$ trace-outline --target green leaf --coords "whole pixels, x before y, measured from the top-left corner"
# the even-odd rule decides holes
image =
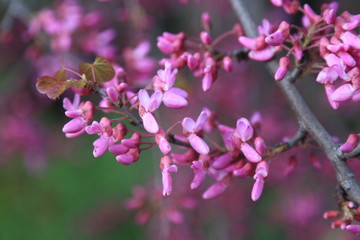
[[[66,80],[66,71],[63,69],[62,69],[58,71],[54,74],[54,78],[56,79],[60,82],[65,82]]]
[[[38,78],[37,80],[36,87],[39,92],[43,94],[46,94],[49,98],[54,100],[58,97],[66,90],[71,87],[74,83],[70,80],[66,80],[66,74],[65,70],[60,70],[55,73],[53,77],[49,76],[43,76]]]
[[[85,74],[86,78],[90,81],[94,82],[99,83],[105,82],[111,80],[115,75],[115,71],[111,63],[104,58],[100,56],[98,56],[95,60],[93,64],[87,63],[81,63],[79,66],[79,71],[81,74]]]
[[[87,81],[86,79],[76,80],[76,79],[72,82],[74,82],[74,87],[77,88],[82,88],[86,86],[87,82]],[[71,80],[73,80],[72,78]]]

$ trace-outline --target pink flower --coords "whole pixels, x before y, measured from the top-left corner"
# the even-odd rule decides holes
[[[165,155],[169,154],[172,150],[170,143],[168,142],[166,138],[165,133],[161,128],[160,130],[155,136],[155,141],[157,145],[158,145],[161,152]]]
[[[268,41],[272,44],[277,46],[281,42],[285,40],[289,34],[287,32],[285,22],[279,31],[279,32],[271,36],[270,35],[273,30],[273,26],[269,22],[268,20],[263,20],[263,25],[258,27],[259,36],[255,38],[251,38],[243,36],[240,36],[238,39],[241,44],[246,48],[250,49],[249,56],[252,59],[256,61],[267,61],[273,58],[278,51],[281,50],[281,47],[275,47],[271,45],[265,41],[266,37],[269,36]]]
[[[225,191],[229,186],[230,185],[224,182],[226,181],[219,181],[217,182],[211,186],[203,193],[202,197],[205,199],[210,199],[215,198],[219,196],[223,193],[225,192]]]
[[[347,83],[342,85],[334,91],[331,95],[331,100],[336,102],[340,102],[345,101],[351,98],[353,94],[354,94],[356,90],[353,86],[352,84]]]
[[[351,225],[347,225],[345,228],[345,229],[354,234],[359,235],[360,235],[360,225],[350,224]]]
[[[184,135],[187,137],[191,145],[194,149],[196,151],[201,154],[208,154],[209,152],[209,148],[205,141],[196,134],[200,133],[207,119],[207,115],[205,111],[202,111],[198,117],[196,122],[192,119],[187,117],[183,119],[182,123]]]
[[[214,169],[223,169],[227,167],[232,161],[233,160],[232,153],[226,153],[222,155],[218,157],[217,157],[211,165]]]
[[[157,43],[158,48],[164,53],[169,55],[175,53],[179,53],[183,48],[183,46],[185,38],[185,33],[173,34],[166,32],[164,32],[163,35],[157,38],[158,42]]]
[[[157,74],[158,75],[153,78],[154,84],[154,89],[160,91],[164,93],[162,100],[164,103],[164,105],[170,108],[180,108],[184,107],[188,105],[188,103],[186,99],[188,96],[187,92],[179,88],[172,87],[175,85],[176,75],[178,71],[176,68],[172,70],[171,64],[167,62],[165,65],[165,69],[163,71],[162,69],[158,70]]]
[[[274,77],[276,81],[280,81],[285,78],[286,75],[290,67],[290,59],[286,56],[281,58],[280,58],[279,62],[279,66],[276,72]]]
[[[198,161],[193,161],[191,167],[193,169],[194,173],[194,177],[191,183],[190,188],[193,189],[197,189],[201,184],[204,180],[206,175],[206,171],[205,162],[200,160]]]
[[[140,103],[140,107],[139,112],[141,117],[143,121],[144,127],[149,133],[156,133],[159,131],[159,127],[154,116],[153,117],[152,112],[156,110],[160,105],[163,97],[163,94],[159,91],[154,92],[150,98],[149,95],[146,90],[142,89],[141,89],[138,94],[139,99]]]
[[[253,137],[254,131],[249,121],[245,118],[240,118],[237,122],[237,126],[235,134],[235,143],[236,141],[237,145],[243,153],[246,158],[250,161],[256,163],[260,161],[261,161],[262,157],[261,156],[254,148],[250,146],[247,142],[249,140]],[[238,140],[237,142],[236,140],[237,138]]]
[[[171,194],[172,190],[172,179],[170,174],[178,171],[177,166],[173,164],[171,164],[171,158],[167,155],[166,155],[161,158],[161,159],[162,175],[163,192],[163,196],[168,196]]]
[[[91,135],[96,133],[99,137],[99,138],[93,142],[94,149],[93,152],[94,157],[99,157],[103,155],[109,147],[110,146],[114,144],[115,142],[114,138],[112,136],[113,131],[112,130],[111,124],[109,119],[105,117],[103,117],[100,122],[100,123],[96,121],[93,121],[93,123],[85,128],[86,132]]]
[[[117,162],[118,162],[124,165],[130,165],[139,160],[140,152],[139,148],[132,148],[126,153],[118,155],[116,157]]]
[[[75,94],[73,103],[72,104],[68,98],[64,98],[63,102],[63,106],[66,110],[65,115],[69,117],[74,118],[64,125],[63,129],[62,130],[65,134],[66,137],[71,138],[76,137],[81,135],[85,132],[85,128],[89,122],[93,119],[93,114],[94,108],[93,104],[89,101],[83,102],[80,105],[80,96],[77,94]]]
[[[264,161],[262,161],[258,163],[255,171],[254,178],[255,182],[252,189],[251,198],[253,201],[257,201],[260,197],[262,193],[264,184],[265,181],[264,181],[268,174],[268,164]]]
[[[211,37],[208,32],[204,31],[203,30],[200,34],[200,38],[203,44],[207,45],[211,45],[212,41]]]
[[[290,26],[286,21],[282,21],[279,26],[279,27],[276,31],[265,38],[265,42],[268,44],[272,46],[278,46],[280,45],[289,37],[290,33]]]

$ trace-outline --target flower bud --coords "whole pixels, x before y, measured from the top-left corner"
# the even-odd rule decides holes
[[[264,155],[266,151],[266,145],[263,139],[264,138],[258,137],[256,137],[254,141],[255,148],[257,152],[261,155]]]
[[[224,183],[223,181],[218,181],[220,182],[217,182],[208,188],[202,195],[203,199],[212,199],[217,197],[221,195],[226,190],[229,185]]]
[[[119,94],[114,87],[108,87],[110,88],[106,88],[106,92],[110,100],[114,102],[118,101],[119,95]]]
[[[339,149],[344,153],[348,153],[350,152],[358,145],[359,139],[358,135],[354,134],[350,134],[347,139],[345,143],[341,145]]]
[[[211,45],[212,41],[212,40],[208,32],[202,31],[200,34],[200,38],[203,44],[207,45]]]
[[[210,32],[212,24],[211,22],[211,18],[209,13],[207,12],[203,12],[201,16],[201,21],[203,29],[207,32]]]
[[[290,60],[287,56],[283,56],[285,57],[280,58],[279,62],[279,66],[276,72],[274,77],[276,81],[280,81],[285,78],[286,75],[290,67]]]
[[[224,69],[228,72],[232,72],[233,66],[233,62],[231,57],[227,56],[226,55],[223,59],[223,65]]]

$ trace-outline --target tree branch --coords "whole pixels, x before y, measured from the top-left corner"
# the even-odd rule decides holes
[[[279,86],[284,94],[300,122],[306,130],[312,135],[315,140],[323,150],[331,162],[336,173],[336,176],[339,183],[348,196],[350,200],[354,201],[359,204],[360,202],[360,187],[355,178],[352,172],[345,162],[338,156],[337,151],[338,147],[330,135],[314,115],[293,83],[300,75],[304,66],[300,66],[296,68],[279,83]],[[258,35],[256,25],[248,10],[243,0],[229,0],[231,3],[238,17],[243,25],[245,31],[249,37],[255,37]],[[273,76],[277,68],[277,63],[273,61],[265,63],[268,70]]]

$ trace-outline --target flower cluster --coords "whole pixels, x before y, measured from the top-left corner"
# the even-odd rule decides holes
[[[360,17],[346,12],[336,16],[338,6],[334,3],[324,5],[319,16],[306,4],[301,7],[298,0],[271,0],[274,5],[283,8],[289,15],[299,11],[303,13],[302,26],[292,26],[285,20],[276,25],[265,19],[258,28],[258,37],[249,37],[244,34],[241,25],[237,24],[229,31],[213,40],[211,34],[212,23],[209,13],[203,13],[201,19],[203,29],[198,38],[191,38],[182,32],[177,34],[165,32],[157,38],[157,47],[169,58],[163,58],[159,63],[163,68],[154,73],[155,60],[147,56],[150,50],[150,43],[144,39],[134,48],[126,48],[121,56],[125,59],[120,67],[115,61],[115,51],[110,44],[116,33],[110,28],[102,32],[97,31],[84,42],[83,47],[88,52],[105,55],[109,60],[98,56],[93,63],[81,63],[78,71],[64,66],[52,76],[41,76],[37,82],[37,89],[54,99],[60,96],[65,90],[70,89],[75,93],[73,103],[66,97],[63,101],[66,116],[72,118],[62,129],[66,137],[71,138],[85,134],[97,136],[93,143],[93,154],[97,159],[109,151],[121,165],[130,165],[140,160],[140,154],[157,145],[162,155],[158,159],[161,174],[162,190],[156,193],[156,197],[150,196],[151,201],[157,202],[159,192],[164,196],[170,196],[173,191],[173,176],[182,171],[181,166],[191,169],[192,179],[186,186],[192,190],[200,189],[208,176],[215,181],[201,194],[204,199],[216,198],[225,192],[235,179],[251,178],[253,183],[250,197],[254,202],[260,199],[269,174],[271,159],[279,154],[305,142],[307,135],[300,135],[271,147],[267,146],[259,128],[263,124],[261,114],[257,112],[250,118],[235,116],[233,126],[218,118],[217,113],[203,106],[197,118],[191,118],[193,104],[190,92],[182,83],[178,75],[182,68],[186,67],[193,71],[193,75],[202,79],[202,89],[205,93],[211,89],[221,69],[231,73],[235,65],[234,60],[250,59],[255,61],[266,62],[279,57],[279,65],[273,79],[280,81],[286,77],[292,65],[296,67],[301,66],[304,73],[310,70],[318,71],[316,81],[324,85],[331,106],[336,109],[340,102],[351,99],[357,102],[360,98],[359,69],[359,36],[356,31],[360,24]],[[69,51],[73,43],[73,33],[85,25],[82,19],[86,17],[78,7],[75,1],[68,1],[58,11],[44,10],[33,20],[29,31],[34,37],[42,30],[51,36],[53,51]],[[138,223],[146,223],[150,217],[146,200],[150,195],[140,188],[134,192],[134,198],[127,202],[128,209],[139,209]],[[351,224],[351,220],[358,220],[357,204],[351,203],[346,210],[349,214],[332,225],[359,234],[358,226]],[[358,134],[350,134],[348,140],[338,148],[340,154],[352,152],[359,144]],[[227,36],[236,38],[235,44],[241,48],[228,51],[217,50],[218,44]],[[181,212],[173,208],[164,212],[168,221],[176,223],[182,222]],[[299,158],[292,154],[284,171],[286,176],[293,172]],[[311,154],[310,159],[317,171],[323,168],[316,154]],[[97,104],[84,98],[91,93],[101,95],[101,101]],[[170,112],[170,121],[164,123],[162,115]],[[85,27],[96,26],[96,21],[87,22]],[[101,117],[96,119],[95,111],[101,112]]]

